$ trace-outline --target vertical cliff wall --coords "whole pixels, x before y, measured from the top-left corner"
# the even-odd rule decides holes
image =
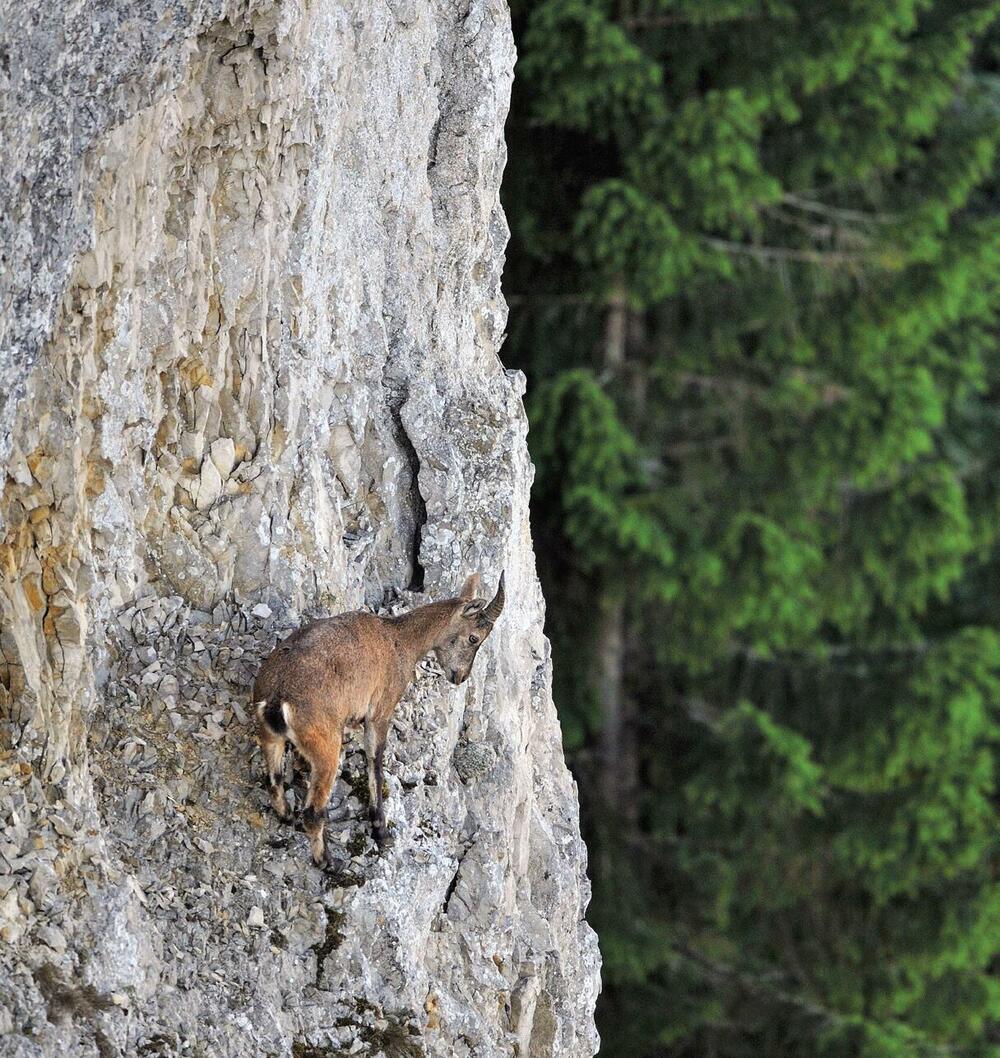
[[[0,16],[0,573],[0,1055],[198,1056],[588,1056],[596,1049],[597,944],[583,917],[589,893],[574,787],[563,762],[526,511],[531,478],[519,377],[497,359],[506,313],[498,285],[507,230],[498,200],[513,49],[503,0],[100,1],[42,6],[14,0]],[[307,864],[305,837],[269,816],[248,718],[246,690],[260,656],[304,615],[368,606],[391,611],[451,592],[475,569],[490,590],[505,567],[509,603],[468,684],[453,689],[427,664],[400,709],[387,750],[388,807],[397,845],[379,857],[367,834],[361,749],[349,745],[327,835],[353,858],[346,872],[330,877]]]

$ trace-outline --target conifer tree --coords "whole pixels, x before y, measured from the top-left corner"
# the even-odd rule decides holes
[[[606,983],[598,1017],[608,1056],[1000,1056],[1000,995],[993,964],[1000,947],[996,763],[1000,665],[1000,607],[983,596],[999,586],[1000,366],[995,315],[1000,293],[1000,221],[994,184],[1000,111],[995,80],[997,4],[962,0],[546,0],[514,3],[519,54],[505,195],[513,235],[506,284],[511,304],[509,356],[529,373],[535,531],[554,647],[557,703],[584,794]]]

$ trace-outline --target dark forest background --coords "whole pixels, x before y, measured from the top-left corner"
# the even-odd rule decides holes
[[[944,0],[514,0],[517,64],[504,199],[513,232],[504,284],[511,307],[506,359],[528,373],[532,452],[537,464],[533,516],[566,748],[580,785],[605,973],[598,1019],[607,1058],[907,1058],[1000,1056],[1000,909],[997,757],[1000,709],[1000,212],[996,147],[1000,131],[998,4]]]

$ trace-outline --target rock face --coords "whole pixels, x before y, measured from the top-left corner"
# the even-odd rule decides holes
[[[496,356],[507,314],[498,285],[507,230],[498,200],[513,49],[503,0],[261,0],[103,0],[66,5],[13,0],[0,16],[0,460],[5,469],[0,521],[0,1055],[193,1056],[590,1056],[596,1048],[597,944],[583,917],[589,893],[574,787],[562,758],[527,517],[530,477],[519,374],[505,371]],[[305,616],[367,606],[389,612],[452,593],[477,568],[490,591],[505,567],[508,604],[467,685],[453,689],[426,663],[398,712],[385,761],[395,847],[380,857],[368,837],[361,747],[349,744],[327,831],[354,859],[333,877],[309,865],[305,837],[268,814],[246,691],[261,655]]]

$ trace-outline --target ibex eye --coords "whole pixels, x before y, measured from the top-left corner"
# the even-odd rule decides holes
[[[479,642],[479,637],[475,635],[470,635],[468,641],[469,643],[474,645]]]

